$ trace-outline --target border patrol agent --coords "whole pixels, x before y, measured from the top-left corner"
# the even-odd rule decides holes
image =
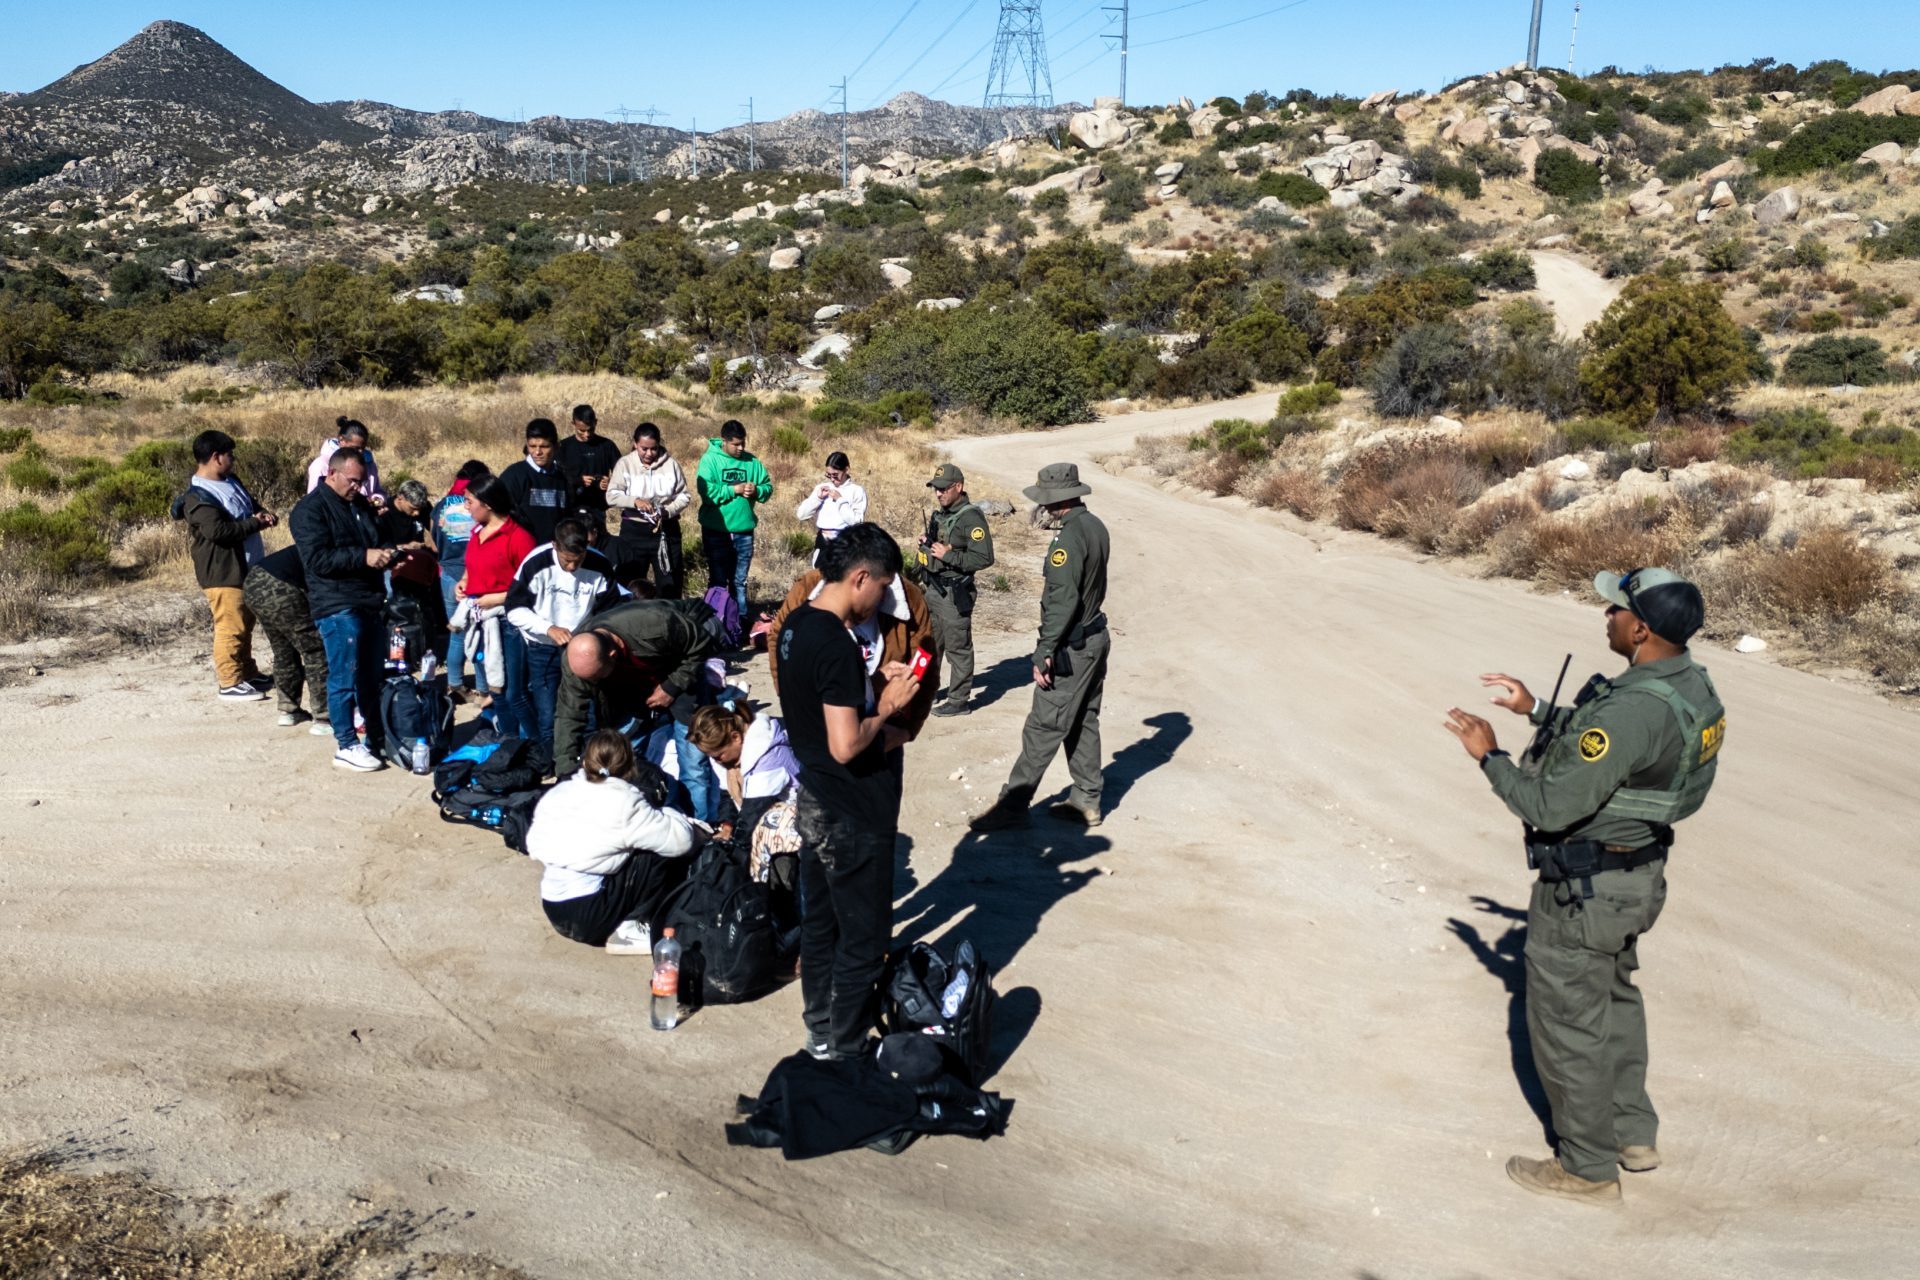
[[[1024,727],[1022,751],[996,804],[970,822],[973,829],[984,831],[1025,825],[1033,795],[1058,749],[1066,747],[1072,782],[1072,797],[1049,811],[1057,818],[1094,828],[1101,822],[1102,769],[1099,719],[1111,641],[1104,611],[1110,543],[1107,527],[1079,501],[1092,490],[1080,481],[1076,465],[1060,462],[1043,468],[1025,496],[1061,520],[1044,560],[1044,592],[1038,644],[1032,658],[1036,692]]]
[[[967,715],[975,663],[971,622],[976,600],[975,574],[995,564],[993,541],[983,512],[967,498],[962,470],[949,462],[938,467],[927,484],[939,504],[918,547],[917,558],[925,580],[927,605],[940,651],[949,663],[945,700],[932,710],[936,716]]]
[[[1528,1191],[1582,1200],[1618,1202],[1618,1168],[1641,1173],[1658,1167],[1657,1116],[1645,1088],[1648,1053],[1642,996],[1632,981],[1639,937],[1654,926],[1666,898],[1664,872],[1676,823],[1700,809],[1712,785],[1725,732],[1725,712],[1710,680],[1685,647],[1705,619],[1698,587],[1666,569],[1642,568],[1622,576],[1602,572],[1593,584],[1606,603],[1609,647],[1631,664],[1615,679],[1593,676],[1568,709],[1541,704],[1518,679],[1499,674],[1482,676],[1483,684],[1500,690],[1493,703],[1529,717],[1541,729],[1521,762],[1499,749],[1488,721],[1454,707],[1447,726],[1479,762],[1495,793],[1525,823],[1529,866],[1539,871],[1530,902],[1525,958],[1527,1020],[1536,1068],[1546,1091],[1559,1144],[1556,1159],[1511,1158],[1507,1174]]]

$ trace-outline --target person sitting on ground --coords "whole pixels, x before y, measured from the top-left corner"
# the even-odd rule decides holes
[[[521,676],[526,668],[518,633],[505,618],[505,603],[517,569],[536,546],[531,534],[516,521],[517,507],[503,479],[486,474],[470,482],[465,500],[473,531],[467,547],[465,575],[454,590],[463,603],[454,623],[466,633],[468,652],[477,647],[484,653],[484,666],[476,666],[476,684],[482,679],[499,694],[485,707],[485,716],[500,734],[534,740],[535,715]]]
[[[558,436],[556,426],[549,419],[537,418],[528,423],[525,430],[523,459],[507,467],[499,476],[512,497],[515,519],[533,538],[535,545],[551,542],[555,526],[565,513],[572,508],[572,482],[554,459]]]
[[[690,794],[693,816],[710,822],[713,810],[713,779],[698,751],[686,742],[686,727],[699,707],[712,701],[705,663],[719,651],[710,609],[700,600],[681,601],[639,601],[615,606],[592,617],[587,629],[574,632],[568,644],[554,717],[553,750],[556,776],[565,776],[577,768],[591,706],[601,726],[618,728],[646,741],[646,758],[656,760],[670,742],[675,745],[680,778]]]
[[[343,447],[334,454],[324,483],[297,503],[288,521],[302,562],[313,618],[325,648],[329,716],[337,746],[335,766],[362,772],[381,770],[383,737],[379,706],[385,647],[378,634],[380,613],[385,597],[384,575],[400,552],[382,540],[375,512],[362,492],[366,467],[359,449]],[[364,722],[368,741],[363,745],[356,740],[354,717],[357,709]]]
[[[555,462],[574,484],[574,494],[571,506],[594,514],[603,521],[608,503],[608,489],[610,474],[623,455],[614,441],[597,433],[597,416],[591,405],[582,404],[574,407],[571,416],[572,434],[559,444],[555,452]]]
[[[614,466],[607,488],[607,502],[620,511],[619,538],[622,548],[619,562],[635,566],[623,579],[625,586],[651,572],[658,598],[677,598],[682,592],[684,573],[681,516],[692,501],[683,470],[665,448],[658,426],[644,421],[632,433],[633,449]]]
[[[720,787],[716,828],[723,837],[731,837],[736,825],[749,829],[766,807],[785,795],[799,774],[799,764],[788,743],[784,723],[775,715],[757,716],[743,698],[728,706],[704,706],[695,713],[687,734],[690,743],[707,757]]]
[[[589,548],[588,528],[580,519],[568,518],[557,524],[554,542],[534,549],[521,564],[506,595],[507,622],[517,631],[520,672],[508,674],[510,686],[517,680],[525,687],[535,718],[534,739],[542,743],[552,742],[554,713],[566,645],[582,622],[618,598],[610,564],[602,554]]]
[[[918,737],[935,705],[937,690],[930,674],[938,671],[939,649],[925,593],[902,574],[894,579],[876,613],[851,628],[860,644],[870,678],[876,678],[883,667],[894,662],[912,665],[916,648],[926,647],[935,654],[929,677],[922,684],[920,690],[895,722],[907,731],[908,741]],[[825,585],[819,568],[811,568],[800,575],[771,621],[769,634],[777,636],[783,624],[796,609],[818,596]],[[780,655],[772,644],[768,650],[769,673],[777,696],[780,689]]]
[[[361,451],[365,472],[361,492],[378,507],[388,502],[388,495],[381,482],[379,470],[369,443],[369,434],[365,424],[342,415],[336,419],[336,433],[323,442],[307,473],[307,492],[311,492],[321,484],[327,474],[332,456],[341,448],[352,448]]]
[[[272,682],[256,668],[252,654],[252,635],[255,618],[244,600],[243,587],[249,569],[265,557],[261,531],[279,523],[274,513],[261,509],[233,472],[236,444],[232,437],[215,429],[201,432],[191,443],[196,469],[186,494],[175,505],[176,517],[187,521],[196,580],[211,608],[213,620],[213,660],[218,698],[231,702],[264,700]]]
[[[826,459],[824,480],[815,486],[797,508],[796,517],[802,521],[813,520],[816,524],[815,557],[823,543],[836,537],[845,529],[865,521],[868,498],[864,488],[851,480],[849,459],[844,452],[834,451]]]
[[[450,622],[459,604],[456,586],[465,573],[465,556],[473,530],[472,517],[467,510],[465,496],[468,486],[479,476],[492,474],[484,462],[470,458],[458,471],[447,493],[434,507],[429,522],[429,529],[437,554],[443,616]],[[450,628],[444,655],[449,696],[457,703],[465,700],[465,668],[467,659],[463,633]],[[483,672],[476,672],[475,690],[484,694],[487,688]]]
[[[273,683],[280,711],[278,725],[289,728],[311,719],[311,734],[332,737],[327,691],[328,675],[324,645],[314,623],[298,546],[290,545],[265,557],[248,571],[243,586],[243,599],[269,640],[274,659]],[[311,714],[302,707],[303,689],[312,706]]]
[[[540,888],[545,913],[557,932],[571,940],[619,954],[650,954],[650,925],[672,891],[685,879],[696,830],[684,814],[651,803],[638,784],[639,764],[628,740],[611,729],[596,732],[586,744],[579,771],[556,785],[539,800],[526,839],[528,855],[545,865]]]

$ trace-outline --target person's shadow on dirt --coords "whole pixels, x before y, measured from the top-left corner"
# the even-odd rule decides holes
[[[1102,809],[1109,815],[1117,811],[1127,795],[1140,779],[1170,761],[1180,745],[1193,735],[1191,718],[1184,713],[1175,711],[1156,714],[1141,723],[1153,731],[1118,751],[1102,771],[1103,786]],[[1043,805],[1066,799],[1071,794],[1070,788],[1058,791],[1043,801]]]
[[[1534,1063],[1525,1010],[1526,969],[1524,957],[1527,913],[1504,905],[1488,897],[1475,895],[1471,900],[1479,912],[1520,923],[1509,926],[1499,938],[1489,943],[1475,926],[1459,918],[1449,918],[1448,926],[1490,974],[1501,980],[1509,996],[1507,1032],[1513,1073],[1523,1096],[1541,1124],[1547,1145],[1557,1147],[1556,1135],[1552,1129],[1550,1106]]]
[[[983,672],[977,673],[973,682],[973,709],[978,710],[992,705],[1017,688],[1031,685],[1033,668],[1030,655],[1020,655],[1001,660]]]

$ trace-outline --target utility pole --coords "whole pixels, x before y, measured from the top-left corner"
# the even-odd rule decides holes
[[[1130,0],[1122,0],[1118,6],[1105,6],[1104,11],[1110,13],[1117,12],[1120,16],[1120,32],[1117,38],[1120,57],[1120,100],[1123,107],[1126,103],[1129,39]],[[1103,36],[1105,40],[1112,40],[1117,37]]]
[[[1577,45],[1578,26],[1581,7],[1580,0],[1575,0],[1573,11],[1572,30],[1570,40],[1567,70],[1570,75],[1577,75],[1575,68],[1575,52]]]
[[[692,177],[697,179],[699,175],[699,166],[697,116],[692,119],[691,142],[691,161]]]
[[[1541,30],[1543,0],[1533,0],[1532,13],[1525,64],[1528,69],[1538,69],[1538,53]]]
[[[842,190],[847,189],[850,184],[849,176],[848,151],[847,80],[843,75],[843,80],[835,88],[839,96],[839,104],[841,119],[841,164]]]
[[[748,120],[749,138],[749,163],[748,168],[750,172],[757,168],[755,141],[755,131],[754,104],[751,96],[745,106]]]

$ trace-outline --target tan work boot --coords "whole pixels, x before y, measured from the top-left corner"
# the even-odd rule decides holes
[[[973,831],[987,832],[1028,826],[1030,798],[1014,793],[1003,793],[992,807],[970,820],[969,826]]]
[[[1574,1175],[1565,1170],[1557,1158],[1533,1159],[1516,1156],[1509,1159],[1505,1167],[1510,1178],[1526,1190],[1539,1194],[1597,1203],[1619,1203],[1623,1197],[1618,1181],[1595,1182]]]
[[[1629,1144],[1621,1147],[1618,1154],[1618,1162],[1620,1167],[1630,1172],[1640,1173],[1653,1171],[1661,1166],[1661,1157],[1657,1147],[1650,1145]]]
[[[1097,809],[1090,810],[1070,801],[1064,801],[1050,807],[1049,812],[1054,818],[1070,823],[1091,828],[1100,827],[1102,819]]]

